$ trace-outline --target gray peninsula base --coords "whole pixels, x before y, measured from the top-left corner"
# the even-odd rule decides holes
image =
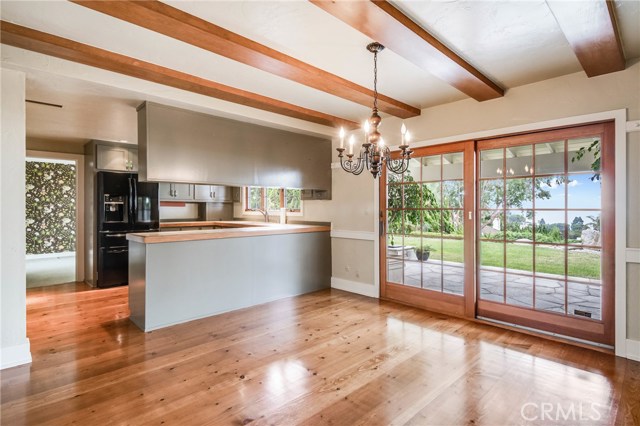
[[[145,332],[225,312],[319,290],[330,287],[331,260],[329,231],[275,235],[159,243],[146,243],[129,241],[129,295],[130,319]]]

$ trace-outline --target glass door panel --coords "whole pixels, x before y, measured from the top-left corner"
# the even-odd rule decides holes
[[[604,188],[612,188],[612,157],[610,147],[613,143],[607,123],[489,141],[478,142],[479,192],[477,236],[479,240],[478,285],[478,313],[482,316],[606,344],[612,343],[613,270],[602,262],[604,249],[613,250],[613,233],[612,212],[604,208],[606,198],[613,207],[613,192],[605,193]],[[605,249],[602,239],[608,239]]]
[[[431,148],[416,149],[410,169],[402,175],[395,175],[387,172],[381,190],[381,211],[386,220],[385,237],[381,240],[385,246],[382,250],[386,273],[383,280],[381,292],[383,297],[458,315],[474,316],[473,255],[473,244],[467,245],[465,239],[473,235],[473,218],[466,219],[465,210],[472,214],[473,194],[473,157],[473,143],[469,142]],[[468,307],[466,297],[469,292],[471,303]]]

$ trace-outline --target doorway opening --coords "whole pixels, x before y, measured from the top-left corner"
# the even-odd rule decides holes
[[[25,168],[25,191],[26,215],[25,219],[26,255],[26,287],[30,288],[74,282],[82,279],[79,262],[82,257],[79,251],[79,181],[78,159],[63,158],[75,156],[52,153],[28,153]]]

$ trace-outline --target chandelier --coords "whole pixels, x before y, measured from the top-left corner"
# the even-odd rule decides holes
[[[403,122],[401,129],[400,157],[392,160],[390,148],[386,145],[378,129],[381,123],[381,118],[378,113],[377,103],[378,99],[377,84],[377,54],[385,48],[382,44],[375,42],[367,45],[367,50],[373,53],[374,57],[374,99],[371,117],[365,121],[363,126],[364,134],[364,139],[357,158],[354,160],[354,151],[355,139],[354,134],[350,136],[347,153],[343,154],[345,150],[344,144],[345,132],[343,128],[340,129],[340,145],[337,149],[341,167],[346,171],[358,176],[365,168],[370,171],[374,178],[380,176],[385,164],[389,171],[398,174],[404,173],[408,168],[412,152],[409,148],[409,134]]]

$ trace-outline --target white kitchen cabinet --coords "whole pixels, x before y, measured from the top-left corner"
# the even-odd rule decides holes
[[[172,183],[159,183],[159,196],[160,200],[167,201],[194,201],[194,184]]]
[[[125,147],[126,146],[99,145],[96,145],[96,168],[99,170],[122,171],[129,171],[136,172],[138,169],[138,152],[137,148]]]

